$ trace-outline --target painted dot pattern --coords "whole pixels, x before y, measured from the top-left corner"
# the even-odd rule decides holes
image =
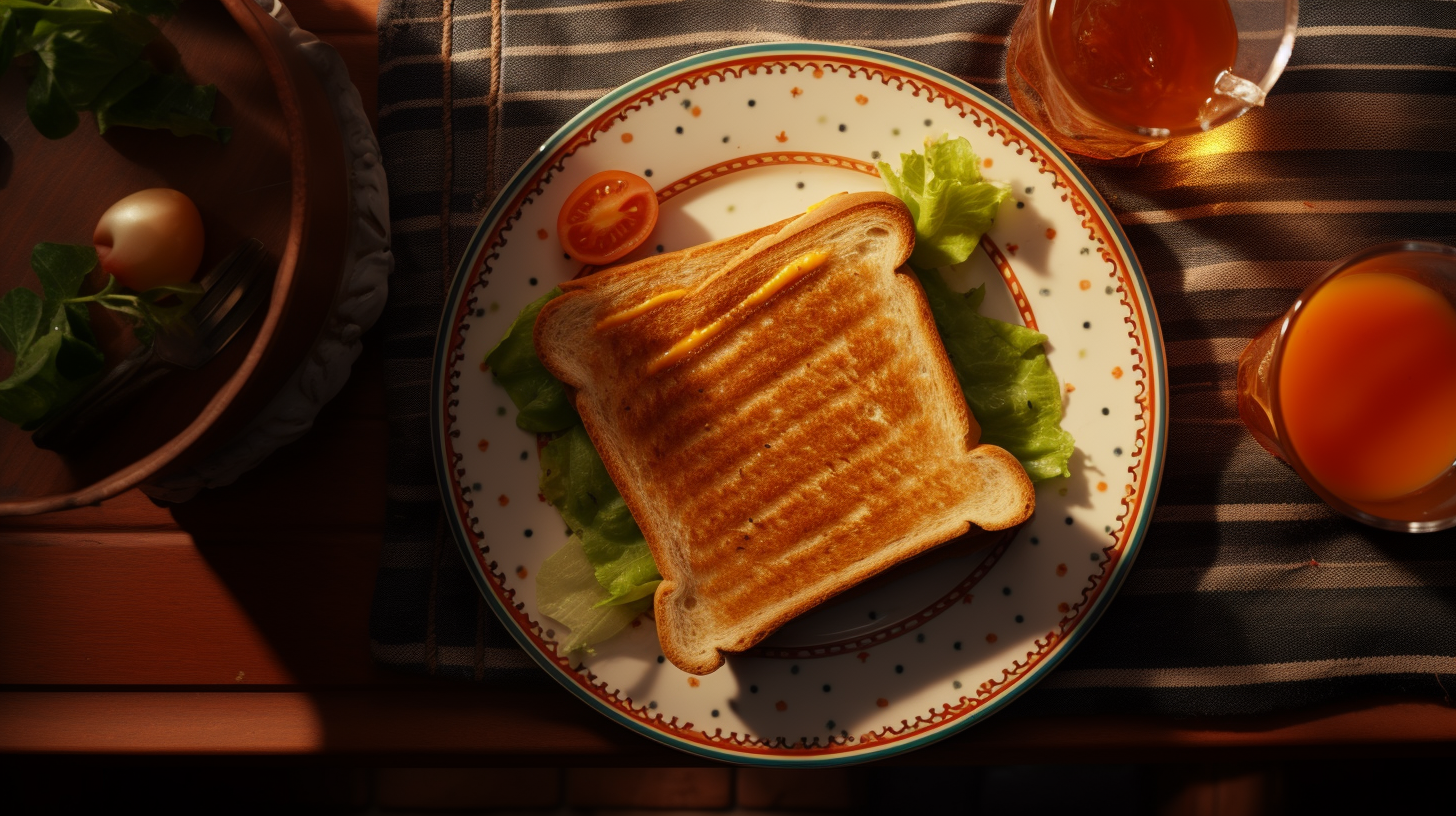
[[[760,700],[757,702],[761,705],[775,699],[776,696],[783,695],[784,699],[775,701],[775,707],[779,712],[787,711],[791,704],[803,709],[803,705],[793,696],[792,689],[779,689],[776,695],[774,685],[771,681],[767,687],[770,693],[765,700]],[[710,133],[706,134],[699,132],[695,134],[690,134],[691,129],[684,128],[682,125],[675,125],[669,122],[666,127],[672,127],[674,131],[678,136],[688,138],[694,138],[711,142],[717,142],[721,139],[722,144],[729,144],[732,140],[731,135],[723,135],[719,137],[715,134]],[[840,122],[836,123],[831,119],[825,122],[821,116],[821,121],[826,126],[822,126],[819,130],[821,138],[827,136],[837,130],[840,133],[848,133],[851,124],[856,126],[856,130],[862,130],[858,127],[863,123],[859,120],[853,118],[846,122]],[[1004,622],[1007,617],[1012,617],[1018,625],[1024,623],[1028,620],[1027,614],[1031,615],[1032,626],[1039,626],[1038,613],[1036,609],[1028,609],[1025,614],[1018,612],[1013,609],[1009,610],[1002,607],[996,614],[1000,615],[999,620]],[[741,701],[736,703],[731,696],[726,698],[720,698],[719,708],[712,708],[709,715],[713,718],[719,718],[726,713],[731,719],[738,706],[743,704]],[[964,642],[960,640],[952,640],[948,637],[942,637],[933,641],[933,649],[932,653],[939,653],[946,643],[949,642],[953,651],[962,651],[964,648]],[[1044,231],[1046,239],[1050,240],[1055,238],[1057,230],[1050,227],[1045,227],[1045,221],[1041,224],[1032,224],[1025,234],[1028,235],[1033,235],[1038,232]],[[1106,331],[1106,324],[1100,316],[1105,313],[1100,312],[1094,312],[1092,320],[1081,320],[1079,315],[1077,322],[1081,323],[1084,330],[1091,331],[1093,322],[1099,322],[1100,326],[1099,331]],[[828,682],[815,682],[821,679],[813,676],[816,672],[810,672],[809,678],[802,678],[809,683],[808,689],[815,685],[819,685],[823,694],[830,695],[833,685]],[[971,631],[965,631],[956,633],[968,638],[972,646],[971,650],[972,654],[978,654],[982,653],[995,654],[995,650],[985,650],[977,649],[975,642],[976,632],[973,628]],[[772,99],[764,111],[759,113],[760,116],[764,116],[773,115],[777,109],[775,105],[785,105],[789,104],[787,99]],[[773,131],[764,132],[762,128],[758,133],[745,137],[741,137],[744,141],[743,147],[747,148],[753,139],[761,140],[768,136],[774,135]],[[895,675],[905,675],[906,664],[882,660],[878,661],[873,661],[879,665],[884,665],[888,662],[892,665]],[[875,699],[876,705],[883,708],[889,705],[889,699],[898,699],[899,693],[892,693]],[[1055,534],[1048,538],[1048,546],[1043,549],[1049,553],[1055,553],[1058,551],[1057,546],[1060,542]],[[1024,602],[1028,599],[1036,600],[1036,592],[1027,593],[1019,591],[1023,588],[1017,583],[1018,597],[1018,603]],[[690,106],[688,100],[683,100],[681,104],[682,108],[693,116],[697,116],[701,113],[701,109]],[[1028,252],[1022,254],[1027,257],[1042,257],[1040,256],[1032,256],[1032,246],[1035,242],[1025,237],[1021,238],[1021,240]],[[1097,406],[1094,402],[1092,406],[1086,406],[1092,411],[1096,411],[1100,410],[1103,416],[1111,416],[1110,406]],[[998,642],[998,636],[996,632],[988,632],[984,629],[980,630],[985,633],[985,639],[988,644],[994,644]],[[622,144],[628,144],[633,142],[634,136],[630,133],[620,133],[619,131],[618,135]],[[913,642],[923,644],[927,642],[927,637],[925,632],[915,632]],[[1029,542],[1033,547],[1042,544],[1038,536],[1030,536],[1020,540],[1024,542]],[[826,729],[832,732],[836,727],[836,720],[832,719],[815,721],[819,722],[823,722]],[[676,171],[669,168],[665,165],[659,169],[668,177],[676,177]],[[855,693],[853,689],[848,690],[844,687],[840,687],[841,695],[836,695],[839,697],[852,697]],[[885,616],[873,610],[867,612],[869,620],[874,621]],[[789,675],[801,675],[800,665],[796,664],[789,667]],[[805,101],[794,103],[799,105],[814,104],[813,100],[817,98],[815,94],[810,94]],[[1057,605],[1058,612],[1066,614],[1070,608],[1067,603],[1063,602]],[[688,678],[688,686],[695,688],[699,687],[699,682],[696,677]],[[503,417],[507,415],[508,411],[505,406],[497,406],[497,415]],[[798,99],[803,92],[803,89],[796,86],[793,89],[792,97]],[[1040,290],[1042,297],[1048,297],[1052,294],[1051,287],[1044,287]],[[866,662],[870,654],[862,652],[858,655],[859,659],[856,664]],[[500,494],[499,499],[501,506],[504,506],[510,501],[506,494]],[[1026,203],[1037,203],[1033,200],[1028,199],[1028,201],[1017,201],[1015,205],[1019,208],[1025,208]],[[508,458],[509,454],[510,442],[508,441],[505,448],[498,451],[497,455],[505,454]],[[1050,526],[1061,527],[1061,525],[1055,525],[1055,519],[1062,514],[1053,512],[1053,516],[1047,521],[1051,522]],[[1090,553],[1090,559],[1094,562],[1100,560],[1103,556],[1096,552]],[[748,691],[751,694],[759,694],[759,688],[757,684],[749,686]],[[549,239],[549,234],[547,230],[541,228],[539,237],[543,240]],[[1090,288],[1091,281],[1084,281],[1080,283],[1080,287],[1084,292]],[[655,655],[655,661],[660,665],[666,664],[665,657],[661,655]],[[1013,593],[1010,585],[1003,587],[1002,595],[1009,596]],[[845,155],[854,155],[862,157],[867,153],[856,151],[845,151]],[[807,187],[804,181],[797,181],[795,185],[796,189],[803,190]],[[1066,570],[1065,564],[1058,565],[1057,575],[1064,575]],[[1104,491],[1108,489],[1106,483],[1103,482],[1096,485],[1097,491]],[[867,151],[873,158],[878,159],[881,154],[879,150]],[[963,686],[960,679],[952,680],[954,688],[959,689]],[[528,451],[522,451],[520,457],[523,462],[530,458]],[[678,713],[670,701],[667,704],[670,714],[676,714]],[[1109,295],[1115,294],[1113,286],[1105,286],[1105,292]],[[801,724],[801,727],[812,734],[812,724]],[[549,286],[553,278],[550,274],[545,274],[543,278]],[[707,706],[703,706],[703,708],[696,711],[696,716],[700,718],[702,717]],[[523,536],[530,537],[532,533],[530,528],[523,528]],[[857,136],[861,140],[865,138],[863,133],[858,133],[853,136],[846,137],[846,141]],[[643,171],[645,176],[651,177],[653,173],[652,168],[648,168]],[[1068,282],[1059,277],[1054,283],[1065,286]],[[973,686],[983,678],[967,678],[968,682],[971,682]],[[516,571],[518,576],[526,570],[526,566],[519,566]],[[893,135],[900,136],[900,128],[889,129]],[[1071,240],[1077,236],[1073,233],[1068,233],[1063,240]],[[660,243],[656,248],[658,252],[662,252],[666,251],[666,247]],[[752,108],[756,106],[756,100],[747,100],[748,107]],[[658,708],[657,701],[653,700],[650,704],[650,708],[654,710]],[[929,127],[934,123],[932,119],[928,118],[924,120],[926,126]],[[1070,516],[1064,519],[1065,524],[1070,525],[1074,524]],[[817,91],[820,87],[829,88],[827,84],[823,86],[805,86]],[[499,308],[499,304],[491,303],[491,311],[494,312]],[[481,439],[481,453],[485,452],[486,441]],[[892,154],[897,145],[893,144],[886,146]],[[993,165],[987,156],[984,165],[989,168]],[[538,281],[534,278],[530,278],[530,285],[534,286],[538,285]],[[824,73],[820,70],[814,68],[813,72],[816,77]],[[901,614],[899,610],[895,610],[886,614],[893,616]],[[477,317],[484,315],[484,309],[476,310]],[[1114,455],[1121,456],[1121,447],[1115,449]],[[1039,605],[1045,604],[1050,605],[1046,600],[1035,601]],[[1084,255],[1088,254],[1088,248],[1083,248],[1079,251]],[[943,630],[938,629],[934,629],[932,634],[941,634]],[[1033,188],[1025,188],[1027,195],[1031,195]],[[861,104],[866,104],[862,97],[855,100]],[[778,136],[786,136],[785,131],[778,131]],[[807,738],[802,738],[806,746],[811,741]],[[672,138],[671,133],[658,138]],[[506,303],[506,311],[510,310],[512,304]],[[1094,351],[1098,351],[1102,347],[1093,345]],[[793,149],[798,150],[803,150],[804,148],[796,145]],[[732,213],[733,207],[729,204],[727,211]],[[1095,366],[1091,371],[1095,374],[1099,367]],[[805,666],[813,668],[813,660]],[[860,141],[860,150],[864,150],[863,141]],[[1065,355],[1074,350],[1068,349],[1062,353]],[[1093,375],[1083,373],[1082,378],[1089,377]],[[1060,492],[1063,496],[1067,495],[1065,488]],[[496,430],[489,432],[494,435],[501,432]],[[888,616],[887,620],[895,620],[898,618]],[[823,737],[816,737],[813,741],[818,742]],[[638,135],[647,138],[639,129]],[[724,732],[726,735],[727,730],[726,726],[731,723],[724,723],[725,727]],[[663,127],[659,132],[664,133],[667,128]],[[680,117],[688,114],[673,114]],[[1001,628],[994,625],[986,628]],[[1108,448],[1099,446],[1104,452]],[[918,665],[913,663],[912,667],[919,668]],[[1081,303],[1073,298],[1073,303]],[[913,640],[907,637],[903,640],[908,641]],[[1082,343],[1092,342],[1084,339]],[[1063,226],[1062,222],[1058,222],[1059,227]],[[749,208],[745,206],[745,215]],[[1120,374],[1114,374],[1114,378],[1120,376]],[[1086,383],[1084,382],[1084,393],[1086,390]],[[672,669],[665,670],[671,674]],[[479,491],[479,485],[476,485],[476,490]],[[650,625],[650,617],[646,622]],[[1094,456],[1089,451],[1089,457]],[[1071,583],[1062,585],[1068,587]],[[819,185],[816,182],[816,191]],[[1108,369],[1101,368],[1102,372]],[[788,680],[780,675],[781,679]],[[775,122],[770,122],[770,124],[778,124]],[[944,680],[939,680],[939,682],[947,682]],[[803,689],[805,687],[801,686],[797,688]],[[905,703],[900,701],[897,705]],[[841,714],[837,711],[831,713]],[[1046,614],[1051,614],[1048,609]],[[1063,288],[1062,293],[1067,292]],[[639,622],[633,622],[635,626]],[[722,708],[726,703],[726,709]],[[521,284],[517,283],[514,285],[518,286]],[[1095,386],[1092,390],[1096,392]],[[741,101],[737,104],[744,104]],[[636,139],[640,142],[643,139]],[[908,146],[902,149],[909,149]],[[1075,550],[1070,554],[1074,555]],[[1065,554],[1061,557],[1068,557]],[[685,120],[679,119],[679,121],[687,121]],[[765,121],[760,118],[760,122]],[[812,179],[817,182],[817,178]],[[679,685],[678,689],[683,689]],[[792,740],[794,738],[790,737],[788,739]],[[1069,392],[1073,389],[1068,388]],[[1062,199],[1065,200],[1065,194]],[[489,492],[493,494],[494,490]],[[1042,215],[1039,211],[1038,215]],[[569,530],[565,533],[569,534]],[[1041,608],[1045,609],[1045,605]],[[704,685],[708,685],[705,681]],[[699,699],[703,699],[700,695]]]

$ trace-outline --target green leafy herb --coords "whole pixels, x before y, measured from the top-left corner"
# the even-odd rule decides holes
[[[44,297],[24,288],[13,289],[0,299],[0,343],[16,357],[11,375],[0,383],[0,417],[29,430],[39,425],[49,414],[83,392],[103,368],[103,358],[95,343],[84,307],[71,304],[70,299],[76,296],[84,279],[97,262],[93,250],[89,259],[58,245],[40,244],[33,250],[31,262],[44,290]]]
[[[217,88],[194,85],[176,75],[163,73],[142,53],[161,34],[150,18],[165,19],[176,12],[182,0],[0,0],[0,75],[16,57],[29,56],[33,74],[26,98],[27,112],[37,130],[48,138],[58,139],[72,132],[79,123],[78,111],[94,111],[100,133],[115,125],[168,130],[177,136],[200,135],[226,143],[231,129],[214,126],[211,119]]]
[[[982,430],[981,441],[999,446],[1016,456],[1033,482],[1069,475],[1068,463],[1075,444],[1071,434],[1061,428],[1062,407],[1060,385],[1045,356],[1045,334],[978,314],[985,294],[984,284],[964,294],[953,293],[938,271],[916,271],[925,291],[934,319],[969,405]]]
[[[1012,196],[1008,185],[984,180],[980,174],[979,161],[966,139],[944,136],[934,141],[927,141],[925,156],[915,152],[901,155],[901,172],[897,175],[885,161],[877,165],[889,192],[902,199],[910,210],[916,226],[916,241],[910,264],[918,268],[927,269],[957,264],[965,260],[991,225],[1001,204]]]
[[[43,295],[26,288],[13,289],[0,299],[0,346],[16,356],[11,376],[0,382],[0,417],[28,430],[40,426],[46,419],[84,392],[100,373],[105,362],[90,325],[87,303],[94,303],[130,316],[139,339],[148,343],[157,329],[180,320],[200,296],[202,289],[196,283],[161,287],[139,294],[123,291],[111,275],[102,290],[92,295],[80,295],[82,284],[99,263],[93,247],[42,243],[33,248],[31,265],[41,285]]]
[[[541,298],[528,305],[518,316],[505,336],[485,358],[485,362],[492,372],[496,381],[504,387],[519,411],[516,422],[521,429],[540,433],[561,432],[581,422],[561,383],[547,371],[536,354],[533,341],[533,330],[536,318],[546,303],[563,293],[559,288],[554,288]]]

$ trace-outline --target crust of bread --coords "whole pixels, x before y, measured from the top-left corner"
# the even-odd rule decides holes
[[[639,525],[663,574],[654,605],[663,654],[684,671],[705,675],[722,665],[725,653],[745,651],[794,617],[883,571],[974,530],[1005,530],[1026,521],[1035,506],[1031,483],[1015,458],[998,447],[978,443],[978,434],[918,283],[903,265],[913,246],[915,228],[902,202],[885,193],[837,195],[803,216],[724,240],[654,257],[573,281],[542,310],[533,331],[538,354],[548,369],[569,387],[583,423]],[[823,265],[775,291],[771,280],[792,261],[815,251],[827,255]],[[675,343],[712,324],[722,330],[682,359],[663,366],[660,360]],[[656,304],[627,320],[602,322],[650,302]]]

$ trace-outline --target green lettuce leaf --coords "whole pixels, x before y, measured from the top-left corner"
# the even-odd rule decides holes
[[[542,450],[541,492],[558,511],[580,541],[580,545],[606,595],[597,605],[604,606],[623,604],[650,597],[661,580],[649,548],[625,501],[614,484],[583,426],[578,424],[551,441]]]
[[[540,433],[558,432],[579,424],[580,420],[565,391],[565,386],[550,374],[537,356],[533,341],[533,330],[536,318],[546,303],[563,293],[559,288],[554,288],[541,298],[531,303],[518,315],[505,336],[484,359],[497,382],[504,387],[519,412],[515,423],[524,430]]]
[[[602,605],[609,595],[597,580],[594,565],[587,558],[580,540],[573,535],[563,547],[546,559],[536,574],[537,605],[543,614],[571,629],[569,636],[561,641],[561,651],[567,653],[583,649],[590,652],[592,645],[604,641],[629,626],[634,619],[652,609],[652,598],[646,597],[619,605]]]
[[[1033,482],[1071,474],[1067,466],[1075,444],[1071,434],[1061,428],[1062,407],[1060,385],[1045,355],[1045,334],[978,314],[985,294],[984,284],[962,295],[952,291],[937,271],[916,270],[950,359],[970,407],[982,430],[981,441],[1004,448],[1019,460]]]
[[[980,174],[979,161],[967,139],[943,136],[934,141],[927,141],[925,156],[915,152],[901,155],[901,172],[897,175],[886,162],[878,162],[878,168],[889,192],[902,199],[910,210],[916,226],[916,241],[910,264],[922,270],[953,265],[965,260],[991,225],[1002,202],[1011,198],[1009,185],[984,180]]]

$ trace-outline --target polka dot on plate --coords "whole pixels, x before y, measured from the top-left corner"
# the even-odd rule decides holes
[[[826,724],[826,730],[833,730],[836,726],[835,720],[829,720]]]
[[[824,684],[822,687],[823,692],[828,693],[831,691],[831,684]]]
[[[758,693],[759,689],[757,685],[750,685],[749,689],[750,693],[754,693],[754,694]]]
[[[678,126],[675,128],[675,132],[680,135],[683,134],[684,130],[682,126]]]
[[[656,709],[657,707],[657,702],[655,701],[649,701],[648,708],[651,709]]]
[[[800,669],[798,665],[792,665],[790,669],[790,673],[794,675],[798,674]]]
[[[1019,624],[1024,622],[1024,616],[1019,614],[1015,616],[1015,622]]]
[[[720,716],[720,713],[718,709],[713,709],[710,713],[712,717],[716,718]]]
[[[528,528],[523,531],[525,537],[529,538],[533,536],[533,530]]]
[[[644,175],[649,178],[653,176],[653,171],[649,168],[644,170]]]
[[[752,107],[756,106],[756,100],[752,99],[749,99],[747,103],[749,107]]]
[[[897,664],[894,669],[897,674],[904,674],[904,666]]]
[[[916,642],[921,643],[925,643],[925,637],[924,633],[918,633],[916,636]]]
[[[661,655],[660,654],[657,658],[657,663],[661,664],[665,662],[665,657]]]
[[[780,700],[775,703],[775,709],[781,712],[786,711],[788,707],[786,701]]]
[[[1012,589],[1008,586],[1003,587],[1002,593],[1004,596],[1008,596],[1012,594]]]
[[[962,644],[959,640],[953,643],[953,650],[962,650]]]
[[[841,132],[847,132],[847,125],[842,123],[838,125],[838,130]]]
[[[1110,415],[1110,409],[1106,407],[1105,407],[1101,409],[1101,413],[1105,416]]]

